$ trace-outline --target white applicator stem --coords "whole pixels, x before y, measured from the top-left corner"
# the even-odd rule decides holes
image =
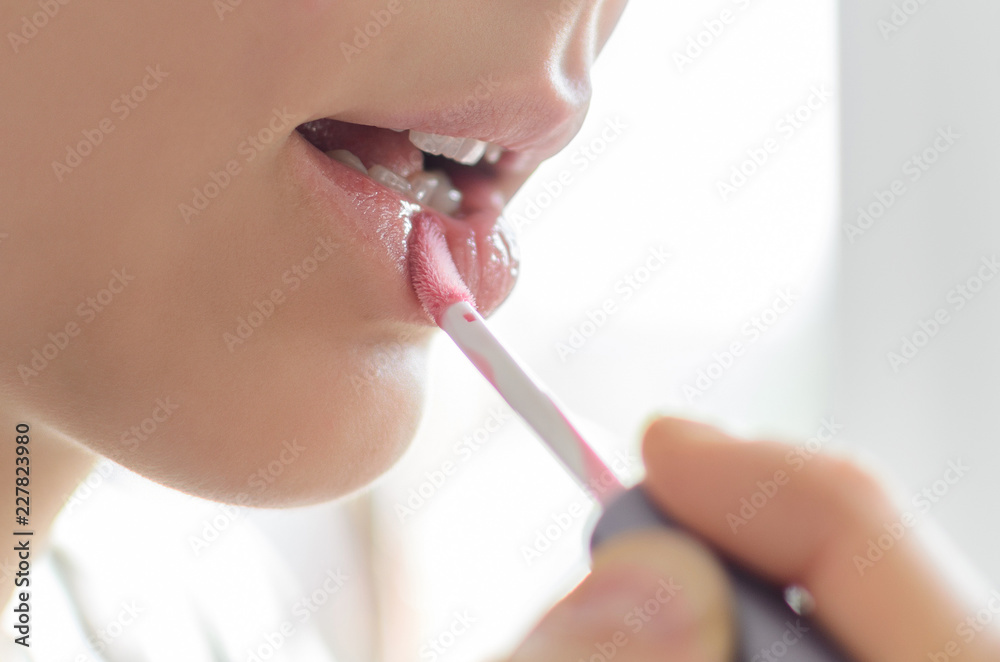
[[[428,213],[419,213],[414,217],[408,252],[408,263],[413,287],[426,312],[455,342],[459,348],[508,403],[535,432],[585,490],[604,506],[624,489],[612,471],[603,463],[573,426],[556,403],[498,341],[474,306],[474,298],[458,271],[439,222]]]
[[[594,452],[567,418],[554,400],[503,346],[493,334],[480,314],[467,301],[460,301],[449,306],[438,320],[439,325],[513,409],[539,436],[585,490],[604,505],[625,489],[614,474]]]

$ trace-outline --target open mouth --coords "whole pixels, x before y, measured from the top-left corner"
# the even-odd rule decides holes
[[[457,138],[413,131],[401,132],[375,127],[352,124],[331,119],[319,119],[300,125],[296,130],[312,145],[331,159],[352,168],[410,201],[456,219],[461,219],[473,212],[471,197],[476,192],[468,189],[498,177],[497,166],[505,151],[502,147],[470,138]]]
[[[356,230],[372,254],[384,254],[392,264],[392,270],[403,276],[411,308],[421,310],[406,275],[406,258],[412,216],[420,210],[428,211],[443,232],[460,274],[474,295],[481,312],[487,315],[509,295],[518,274],[518,260],[512,235],[500,217],[508,197],[528,175],[517,168],[518,153],[476,139],[451,137],[415,131],[399,131],[326,118],[311,121],[297,127],[314,185],[309,188],[331,203],[331,217],[341,219]]]

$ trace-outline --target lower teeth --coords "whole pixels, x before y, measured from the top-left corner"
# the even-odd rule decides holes
[[[409,195],[411,192],[411,186],[409,181],[386,168],[377,164],[371,167],[368,173],[371,178],[381,183],[387,187],[395,191],[404,195]]]
[[[422,205],[430,207],[446,215],[453,215],[461,208],[462,194],[453,185],[447,174],[441,171],[426,172],[421,170],[415,173],[408,179],[401,176],[381,165],[375,164],[366,169],[360,159],[348,150],[332,150],[325,153],[328,157],[367,175],[372,179],[398,193],[405,196]]]
[[[326,153],[330,158],[353,168],[367,175],[368,171],[364,166],[362,161],[356,156],[348,150],[334,150]]]

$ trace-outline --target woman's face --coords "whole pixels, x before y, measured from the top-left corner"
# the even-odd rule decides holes
[[[420,206],[437,209],[460,271],[487,313],[507,296],[518,271],[512,238],[495,222],[504,204],[539,163],[566,144],[579,127],[589,99],[589,67],[622,11],[625,0],[286,0],[275,2],[216,0],[195,3],[9,0],[0,11],[7,42],[0,71],[4,126],[0,139],[0,299],[5,321],[0,349],[4,405],[162,483],[209,498],[262,505],[295,505],[337,497],[370,481],[402,454],[418,423],[430,325],[410,287],[406,266],[409,219]],[[506,148],[495,166],[496,147],[474,167],[454,159],[474,160],[484,146],[467,140],[453,159],[424,157],[403,129],[476,140]],[[426,150],[445,147],[440,139],[415,139]],[[369,174],[345,165],[352,157],[332,150],[349,150]]]

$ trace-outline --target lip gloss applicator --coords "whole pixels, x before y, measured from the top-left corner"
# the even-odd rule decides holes
[[[479,371],[532,429],[580,485],[597,499],[603,510],[591,536],[591,550],[620,534],[643,528],[681,528],[652,504],[640,487],[626,489],[580,435],[556,402],[501,344],[476,309],[474,298],[458,272],[442,230],[432,215],[422,212],[414,215],[408,255],[411,282],[424,310],[444,330]],[[790,605],[795,592],[771,584],[724,557],[720,556],[733,588],[735,621],[737,626],[736,662],[766,659],[774,644],[783,643],[791,624],[808,620],[802,607],[795,609]],[[803,662],[847,662],[851,659],[810,623],[795,645],[793,659]]]
[[[582,487],[594,494],[603,506],[624,489],[614,474],[593,451],[563,413],[554,400],[499,342],[475,307],[474,297],[458,273],[442,231],[431,217],[419,214],[414,218],[409,257],[410,273],[414,288],[425,310],[452,339],[466,356],[507,402],[536,433]]]

